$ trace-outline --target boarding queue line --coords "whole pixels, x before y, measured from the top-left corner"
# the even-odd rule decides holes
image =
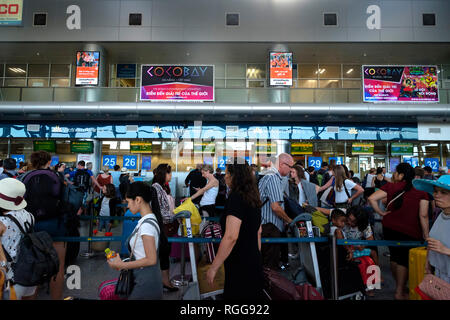
[[[426,246],[427,242],[412,241],[372,240],[341,240],[332,235],[328,237],[302,237],[280,238],[261,238],[261,244],[299,243],[300,252],[302,255],[301,262],[306,271],[314,280],[318,291],[323,294],[319,270],[315,243],[329,243],[331,247],[330,253],[332,300],[339,300],[347,297],[339,297],[338,276],[337,245],[344,245],[385,246],[396,246],[417,247]],[[197,274],[197,269],[194,248],[194,243],[220,243],[221,238],[211,238],[193,237],[189,211],[182,211],[175,215],[173,219],[185,219],[186,237],[168,237],[169,243],[187,243],[189,247],[189,251],[192,275],[192,282],[188,282],[184,283],[185,275],[185,254],[184,244],[181,248],[181,277],[183,285],[187,286],[182,299],[189,300],[198,300],[217,295],[223,293],[223,290],[213,292],[205,294],[200,293]],[[92,255],[91,248],[91,243],[100,241],[113,242],[122,242],[128,235],[116,236],[92,236],[93,228],[93,222],[96,220],[120,220],[118,221],[130,220],[135,221],[140,219],[140,216],[135,217],[113,216],[81,216],[80,220],[90,220],[89,237],[58,237],[53,239],[54,241],[69,242],[88,242],[88,253],[84,256],[88,257]],[[219,217],[205,217],[206,220],[217,222]],[[295,218],[294,221],[288,226],[293,227],[300,220]],[[348,296],[354,296],[362,295],[361,291]],[[123,207],[127,205],[119,204]]]

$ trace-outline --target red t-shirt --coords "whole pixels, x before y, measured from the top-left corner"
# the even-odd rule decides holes
[[[97,177],[97,182],[103,187],[105,185],[112,183],[112,177],[110,174],[107,178],[103,178],[101,174],[100,173]],[[100,193],[100,189],[95,185],[94,187],[94,191],[98,193]]]
[[[419,209],[421,200],[429,200],[428,193],[412,188],[409,191],[402,195],[403,201],[401,208],[392,212],[393,203],[390,207],[391,211],[388,215],[384,216],[382,222],[383,226],[390,229],[410,236],[419,240],[423,240],[423,234],[420,222],[420,218]],[[399,182],[397,183],[388,183],[381,187],[381,190],[387,193],[387,204],[394,198],[394,194],[405,188],[406,182]]]

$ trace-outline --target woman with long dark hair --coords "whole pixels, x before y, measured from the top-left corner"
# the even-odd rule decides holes
[[[405,241],[422,241],[428,238],[429,232],[428,210],[429,202],[429,195],[425,192],[416,190],[413,186],[412,182],[415,176],[415,172],[411,165],[407,163],[402,163],[397,166],[392,178],[393,183],[387,183],[369,197],[368,201],[373,208],[379,215],[383,216],[383,234],[385,240]],[[408,278],[409,252],[410,247],[389,247],[391,263],[391,270],[396,281],[396,286],[395,299],[403,300],[408,299],[408,294],[406,288],[406,282]],[[378,201],[383,199],[387,200],[386,212],[379,209]]]
[[[219,268],[223,263],[225,268],[225,277],[224,298],[237,300],[256,299],[260,300],[264,298],[263,291],[264,280],[263,275],[261,251],[261,202],[256,180],[251,168],[244,159],[234,159],[232,164],[226,165],[225,181],[230,190],[224,213],[221,217],[221,224],[224,234],[217,254],[207,273],[207,281],[212,284]]]
[[[163,231],[167,237],[173,237],[177,232],[179,223],[178,225],[177,219],[173,220],[174,201],[170,193],[170,189],[168,184],[171,180],[172,176],[171,166],[167,164],[161,164],[155,169],[152,187],[156,190],[157,198],[163,222]],[[171,291],[177,291],[178,289],[171,284],[169,277],[170,259],[169,260],[171,246],[166,250],[160,251],[161,267],[164,289]]]
[[[113,259],[109,259],[108,263],[110,267],[117,270],[128,269],[133,269],[135,285],[128,299],[131,300],[158,300],[162,299],[163,291],[163,287],[158,254],[159,248],[164,245],[163,241],[167,242],[167,240],[161,232],[162,228],[162,220],[160,216],[153,213],[152,208],[150,204],[152,196],[151,186],[143,182],[135,182],[130,184],[125,195],[129,210],[135,215],[139,213],[142,217],[127,241],[128,249],[133,255],[131,261],[126,262],[121,259],[119,255]]]

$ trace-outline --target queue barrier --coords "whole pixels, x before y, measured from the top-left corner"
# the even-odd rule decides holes
[[[355,245],[370,246],[385,246],[390,247],[394,246],[413,247],[427,246],[427,242],[413,241],[372,240],[352,240],[338,239],[333,235],[326,237],[305,237],[283,238],[261,238],[261,244],[280,243],[298,243],[301,249],[310,247],[311,261],[307,261],[305,265],[311,269],[309,273],[312,274],[321,293],[321,283],[316,254],[314,243],[329,243],[331,246],[331,251],[330,260],[332,268],[332,300],[339,300],[355,296],[364,295],[360,291],[343,297],[339,297],[338,279],[337,246]],[[188,286],[189,290],[185,294],[185,298],[196,300],[219,293],[224,290],[222,290],[209,294],[203,295],[199,293],[197,273],[195,262],[193,245],[195,243],[220,243],[222,239],[210,238],[193,237],[190,221],[190,212],[186,222],[186,227],[189,231],[186,237],[168,237],[169,243],[188,243],[191,259],[191,265],[193,273],[193,286]],[[140,216],[134,217],[112,216],[94,216],[93,214],[88,216],[80,216],[80,220],[90,220],[89,237],[56,237],[52,240],[63,242],[88,242],[88,252],[84,255],[88,257],[92,256],[91,247],[91,242],[102,241],[120,242],[124,240],[125,236],[100,237],[92,237],[93,225],[93,220],[133,220],[131,221],[141,220]],[[211,221],[219,221],[219,217],[204,217],[204,219]],[[118,207],[126,207],[126,204],[119,204]],[[301,245],[308,244],[307,247]],[[184,253],[184,245],[182,250]]]

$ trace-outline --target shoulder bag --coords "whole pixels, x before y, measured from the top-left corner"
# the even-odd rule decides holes
[[[450,284],[434,275],[430,274],[425,274],[423,281],[419,284],[418,288],[429,297],[434,300],[450,300]]]
[[[135,280],[134,276],[133,269],[122,269],[119,276],[114,293],[121,298],[128,298],[132,291],[135,285]],[[132,260],[134,251],[138,237],[138,235],[137,234],[136,237],[130,255],[129,260],[131,261]],[[136,233],[136,234],[138,233],[139,229],[138,229]],[[131,235],[130,238],[131,240]]]

